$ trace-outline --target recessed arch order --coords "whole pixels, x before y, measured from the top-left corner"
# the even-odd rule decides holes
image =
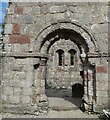
[[[84,27],[80,25],[75,23],[69,22],[65,21],[67,22],[58,22],[50,25],[43,29],[38,35],[35,42],[34,47],[34,51],[36,51],[36,45],[39,52],[40,53],[47,54],[48,51],[52,44],[53,44],[57,41],[61,39],[70,40],[74,42],[78,47],[81,52],[82,50],[83,49],[85,53],[92,53],[98,51],[98,47],[94,38],[90,32],[88,32],[88,30]]]

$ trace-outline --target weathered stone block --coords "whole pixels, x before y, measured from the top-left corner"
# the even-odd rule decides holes
[[[30,43],[30,37],[27,35],[19,35],[11,34],[10,37],[10,43],[13,44],[17,43],[21,44],[25,44]]]
[[[108,97],[97,97],[97,104],[103,106],[103,105],[107,105],[108,107]]]
[[[105,91],[99,90],[101,91],[96,91],[96,96],[101,97],[101,96],[104,97],[108,97],[108,93],[109,92]]]
[[[24,63],[22,70],[22,71],[27,72],[27,67]]]
[[[63,13],[66,11],[67,11],[67,5],[61,5],[60,8],[60,12]]]
[[[26,85],[26,80],[24,79],[22,80],[20,80],[20,85],[18,86],[22,87],[25,87]]]
[[[38,24],[43,26],[45,23],[45,16],[43,15],[37,15],[33,16],[34,23],[35,22],[38,26]],[[42,22],[41,20],[42,18]],[[38,27],[38,29],[39,29],[39,28]]]
[[[108,82],[108,75],[106,74],[100,74],[102,75],[98,74],[96,76],[97,82]]]
[[[6,80],[7,80],[7,81],[12,79],[12,74],[8,73],[3,73],[3,81]]]
[[[94,33],[100,33],[100,25],[98,24],[93,24],[91,27],[91,31]]]
[[[5,78],[4,80],[4,77],[2,81],[0,81],[0,85],[2,82],[2,86],[9,86],[10,85],[10,81],[8,77],[7,79]],[[0,76],[2,79],[2,75],[0,75]]]
[[[40,87],[36,87],[35,90],[36,94],[39,95],[40,95],[41,89]]]
[[[19,87],[20,86],[20,82],[19,79],[15,78],[17,79],[11,79],[10,82],[10,86],[15,87]]]
[[[2,112],[5,113],[10,113],[14,114],[15,113],[19,114],[23,114],[23,112],[24,108],[23,110],[24,106],[18,106],[14,105],[16,106],[10,104],[10,105],[3,106],[2,108]]]
[[[65,19],[66,18],[70,18],[72,14],[70,11],[66,11],[64,14]]]
[[[2,94],[4,95],[1,95],[2,104],[8,102],[8,95]]]
[[[8,15],[7,17],[6,15],[5,23],[10,24],[12,23],[12,15]]]
[[[38,105],[39,107],[43,107],[48,106],[48,102],[38,102]]]
[[[96,89],[98,90],[102,90],[107,91],[108,89],[108,82],[102,82],[98,81],[100,82],[96,82]]]
[[[100,24],[100,32],[103,33],[108,33],[108,24],[106,23],[104,24]]]
[[[39,6],[36,6],[32,8],[32,14],[40,14],[40,13],[42,9],[41,10]]]
[[[4,29],[5,31],[4,30],[5,34],[11,34],[12,32],[12,27],[13,29],[12,24],[6,24]]]
[[[18,72],[17,75],[18,75],[20,80],[26,79],[26,74],[23,70],[23,72]],[[21,64],[21,66],[22,66],[22,65]]]
[[[107,66],[99,65],[101,66],[97,66],[96,68],[96,72],[99,73],[107,73]]]
[[[40,88],[40,94],[45,94],[46,90],[45,91],[45,87],[46,86]],[[56,85],[54,82],[52,87],[54,88],[54,83]]]
[[[14,104],[19,104],[20,102],[20,96],[16,95],[10,95],[9,98],[9,103]]]
[[[33,74],[32,69],[33,71],[33,60],[29,58],[27,58],[27,60],[29,63],[27,65],[27,70],[28,74],[27,72],[28,77],[30,76],[28,75],[29,73],[31,77]]]
[[[22,94],[25,95],[32,95],[33,93],[33,89],[32,88],[28,88],[28,86],[25,86],[22,90]],[[26,84],[25,83],[25,85],[26,85]]]
[[[33,22],[33,17],[30,15],[22,15],[19,19],[20,24],[21,23],[28,24],[32,24]]]
[[[22,14],[23,12],[23,7],[19,6],[15,6],[14,9],[15,14]]]
[[[4,63],[3,68],[3,72],[7,73],[11,73],[10,72],[12,69],[12,63],[11,65],[7,59],[3,59]],[[8,63],[7,64],[7,62],[8,62]],[[5,75],[5,74],[4,73],[4,75]]]
[[[17,43],[10,45],[13,47],[13,51],[19,53],[21,53],[21,44]]]
[[[22,24],[20,28],[20,32],[23,34],[28,34],[32,31],[30,30],[33,30],[33,25],[27,24],[28,25]]]
[[[16,14],[18,15],[14,14],[16,15],[12,16],[12,23],[26,24],[32,24],[33,22],[33,17],[30,16],[32,15],[21,15],[23,14],[20,15]]]
[[[13,24],[13,33],[15,34],[19,34],[20,32],[20,26],[17,22],[16,24]]]
[[[31,101],[30,96],[24,96],[26,95],[22,96],[21,97],[21,103],[25,104],[29,104]]]
[[[4,95],[13,95],[13,87],[11,87],[7,86],[3,88],[3,91]]]
[[[64,19],[64,13],[58,13],[53,15],[54,20],[57,20],[55,21],[59,20]]]
[[[29,52],[29,44],[22,44],[21,47],[21,52]]]
[[[27,6],[29,7],[24,7],[23,12],[23,14],[32,14],[33,12],[32,11],[32,7]],[[35,12],[35,11],[34,10],[34,12]]]
[[[18,95],[18,97],[21,93],[21,88],[17,87],[15,87],[14,90],[14,95]]]
[[[67,8],[66,9],[66,5],[62,6],[52,6],[50,9],[50,13],[54,13],[65,12]]]
[[[22,67],[24,66],[21,65],[14,65],[12,68],[13,71],[22,71]]]
[[[12,45],[10,44],[5,44],[4,49],[6,52],[12,52],[13,50]]]
[[[76,9],[75,6],[70,6],[68,7],[69,11],[74,12],[72,13],[76,12],[75,9]]]
[[[3,43],[6,44],[4,45],[9,44],[9,36],[7,35],[5,35],[3,41]]]
[[[21,57],[21,59],[17,58],[19,59],[16,59],[16,64],[19,65],[24,65],[28,64],[29,66],[29,60],[25,58],[26,59],[22,59]],[[26,67],[27,67],[27,66],[26,65]]]
[[[41,94],[40,96],[40,100],[38,101],[43,102],[47,102],[47,96],[45,94]]]
[[[33,65],[35,65],[36,63],[36,65],[40,63],[40,60],[37,58],[33,58]]]
[[[41,87],[45,87],[45,80],[41,80]]]
[[[14,14],[14,6],[12,5],[11,4],[9,8],[7,8],[7,14],[10,15]]]

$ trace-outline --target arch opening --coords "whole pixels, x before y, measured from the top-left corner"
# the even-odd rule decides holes
[[[78,92],[79,96],[77,95],[76,97],[72,97],[72,92],[73,88],[72,85],[78,82],[79,83],[83,86],[83,80],[81,76],[79,75],[80,73],[79,68],[80,70],[80,68],[79,64],[81,63],[80,54],[82,54],[82,49],[84,50],[83,52],[87,53],[89,50],[89,48],[83,37],[82,38],[79,34],[72,30],[62,29],[58,29],[53,32],[48,34],[45,38],[41,45],[41,52],[49,55],[49,58],[46,65],[46,94],[50,102],[54,99],[61,99],[63,103],[64,102],[66,101],[68,105],[69,104],[71,103],[74,108],[74,105],[78,106],[79,109],[81,102],[81,98],[83,97],[84,91],[83,89],[79,89],[81,90],[81,93]],[[69,107],[70,106],[66,107],[69,108]]]
[[[77,98],[82,98],[84,94],[84,86],[82,84],[76,83],[73,85],[72,86],[72,97]]]
[[[83,72],[84,68],[81,67],[83,67],[88,64],[88,59],[87,54],[92,51],[95,52],[96,47],[93,42],[92,44],[91,37],[87,33],[83,31],[86,35],[84,36],[78,32],[73,29],[66,27],[65,29],[63,26],[63,28],[55,26],[50,31],[47,27],[47,31],[40,34],[38,38],[39,43],[40,41],[39,52],[43,54],[48,55],[48,60],[46,61],[45,68],[46,66],[45,73],[46,73],[45,78],[45,88],[51,91],[48,92],[46,89],[46,94],[48,98],[49,97],[53,95],[53,93],[55,93],[55,95],[59,97],[59,95],[57,94],[59,90],[63,91],[63,93],[67,93],[67,94],[63,94],[64,99],[66,97],[64,96],[69,97],[71,96],[75,97],[82,98],[84,94],[84,75],[81,74],[80,71],[82,69]],[[68,50],[74,50],[76,51],[72,54],[75,54],[75,62],[70,62],[71,60],[69,59],[73,59],[73,56],[69,57],[69,54],[72,52]],[[58,50],[63,50],[60,55],[61,59],[61,63],[59,60],[59,64],[57,63],[58,61]],[[79,94],[74,95],[77,90],[81,90],[77,93]],[[71,91],[71,93],[69,95],[67,91]],[[62,53],[63,53],[63,56],[64,60],[62,60]],[[71,65],[75,64],[74,63],[76,64],[72,67]],[[62,61],[64,65],[62,67]],[[52,93],[52,88],[54,92]],[[88,38],[84,37],[87,36]],[[82,57],[84,57],[86,58],[82,58]],[[75,88],[80,88],[78,89]],[[60,96],[61,98],[61,93]],[[66,80],[66,84],[65,82]],[[75,83],[75,87],[74,85]]]
[[[71,49],[68,51],[70,55],[70,65],[74,65],[75,61],[74,63],[74,60],[76,52],[74,49]]]
[[[59,66],[63,66],[64,64],[64,51],[60,49],[59,48],[56,52],[58,53],[58,62],[59,60],[58,64]]]

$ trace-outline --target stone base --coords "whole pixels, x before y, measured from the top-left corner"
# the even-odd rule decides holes
[[[94,112],[100,113],[100,111],[101,113],[103,109],[108,109],[108,105],[95,105],[94,108]]]
[[[39,114],[38,107],[36,106],[22,105],[3,105],[2,108],[2,113],[6,113],[19,114],[31,114],[38,115]]]

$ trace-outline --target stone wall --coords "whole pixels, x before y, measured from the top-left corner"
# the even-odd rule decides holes
[[[2,25],[0,23],[0,91],[1,91],[2,86],[1,88],[2,73],[2,52],[3,44],[3,40],[2,29]],[[0,104],[0,113],[2,110],[2,108]],[[0,94],[1,95],[2,92],[0,92]],[[0,102],[2,102],[1,99]],[[2,97],[0,97],[0,98],[1,98]]]
[[[49,59],[47,65],[48,66],[47,69],[47,73],[46,77],[47,85],[52,87],[53,88],[68,88],[66,89],[70,88],[70,89],[73,87],[70,87],[76,83],[78,83],[83,84],[83,80],[80,75],[80,61],[79,54],[80,54],[78,49],[76,45],[71,41],[69,40],[66,41],[62,39],[56,42],[56,43],[52,45],[49,51]],[[64,64],[61,66],[59,66],[59,57],[57,51],[58,50],[60,49],[64,51]],[[69,50],[70,50],[73,49],[77,52],[74,57],[74,65],[71,65],[70,60],[71,60]]]
[[[107,88],[108,80],[107,60],[108,46],[107,48],[108,40],[108,31],[107,27],[108,23],[108,3],[40,3],[42,2],[36,3],[16,3],[12,2],[9,6],[7,11],[7,15],[5,21],[5,26],[3,44],[4,42],[3,62],[2,99],[3,112],[28,113],[34,112],[35,113],[39,111],[47,111],[48,105],[47,98],[45,94],[45,79],[46,71],[45,73],[46,65],[46,60],[49,67],[56,67],[52,61],[50,65],[51,57],[48,59],[47,46],[49,49],[49,44],[52,46],[49,50],[49,54],[55,48],[58,43],[56,39],[56,32],[62,39],[70,39],[74,42],[75,40],[75,46],[77,46],[78,52],[80,54],[78,57],[84,52],[86,53],[88,62],[87,64],[83,64],[84,78],[85,86],[85,99],[88,102],[94,102],[94,107],[98,108],[97,106],[103,107],[107,107],[108,103],[108,86]],[[69,29],[74,31],[75,36],[70,35],[72,34],[67,35],[68,38],[64,35],[62,38],[62,34],[58,33],[57,29]],[[58,47],[63,46],[63,49],[70,48],[74,46],[67,40],[67,43],[70,44],[68,48],[66,43],[66,45],[58,45]],[[48,70],[47,78],[51,80],[50,73],[53,77],[52,71],[51,73],[48,68]],[[54,45],[50,44],[52,40],[56,43],[52,44]]]

